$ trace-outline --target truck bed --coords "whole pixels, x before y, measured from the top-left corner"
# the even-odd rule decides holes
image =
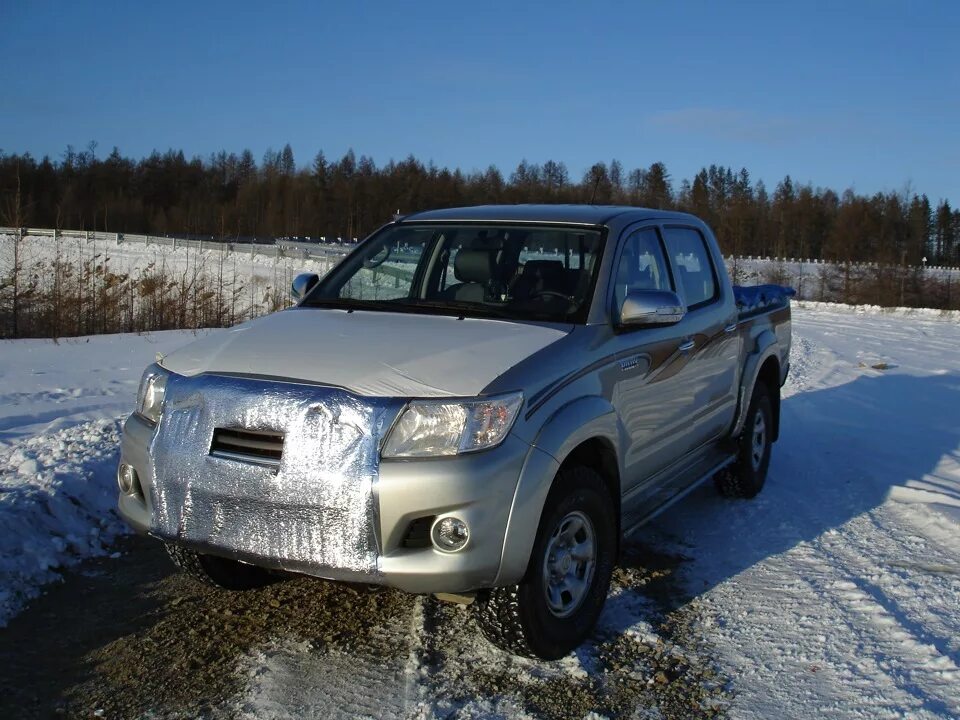
[[[739,315],[741,320],[788,305],[790,297],[794,296],[796,292],[793,288],[772,284],[751,286],[742,286],[734,285],[733,290]]]

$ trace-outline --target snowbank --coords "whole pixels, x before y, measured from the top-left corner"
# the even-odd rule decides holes
[[[115,475],[118,452],[120,418],[130,412],[141,373],[158,352],[169,352],[194,338],[190,332],[169,332],[150,335],[111,335],[61,341],[37,340],[0,341],[0,557],[0,627],[30,599],[38,594],[40,585],[58,578],[60,570],[85,558],[110,553],[110,544],[127,529],[116,513]]]
[[[915,317],[927,319],[940,319],[960,322],[960,310],[944,310],[929,308],[897,307],[886,307],[875,305],[850,305],[846,304],[803,300],[793,302],[794,307],[812,311],[820,311],[836,313],[867,315],[885,315],[899,317]]]

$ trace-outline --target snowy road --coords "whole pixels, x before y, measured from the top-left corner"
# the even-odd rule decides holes
[[[720,665],[735,681],[731,716],[748,718],[825,716],[832,717],[960,717],[960,333],[959,323],[803,309],[794,314],[794,368],[784,392],[782,440],[776,446],[767,487],[754,503],[721,502],[706,488],[650,528],[646,540],[684,549],[691,561],[683,570],[691,593],[699,595],[705,634],[717,652]]]
[[[122,557],[108,557],[118,525],[107,513],[113,491],[115,417],[129,407],[141,366],[189,337],[178,333],[93,339],[56,346],[36,340],[0,346],[0,483],[0,585],[10,616],[58,564],[97,554],[0,628],[0,705],[0,712],[44,717],[57,707],[68,715],[183,717],[471,717],[478,716],[583,717],[592,712],[612,717],[960,718],[960,318],[920,314],[908,317],[812,306],[795,309],[793,369],[784,393],[782,439],[775,448],[768,485],[755,501],[723,500],[705,486],[632,539],[595,640],[562,662],[536,663],[501,654],[481,639],[461,609],[390,592],[370,595],[304,578],[241,596],[201,588],[171,571],[152,541],[121,540]]]

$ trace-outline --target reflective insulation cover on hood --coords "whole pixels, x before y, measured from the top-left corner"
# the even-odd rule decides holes
[[[165,409],[152,444],[152,533],[166,539],[225,551],[230,555],[265,559],[270,566],[316,574],[323,567],[373,574],[378,570],[373,487],[377,476],[379,443],[401,406],[397,401],[362,398],[337,388],[202,374],[192,377],[172,375],[167,384]],[[282,437],[282,454],[277,468],[210,455],[215,429],[271,432]]]

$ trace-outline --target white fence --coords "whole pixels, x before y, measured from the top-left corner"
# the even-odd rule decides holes
[[[314,259],[335,258],[347,253],[350,248],[336,244],[317,244],[282,240],[278,240],[273,244],[219,242],[213,240],[189,239],[128,233],[114,233],[95,231],[64,230],[40,228],[14,228],[0,227],[0,235],[12,235],[71,238],[92,241],[113,241],[118,244],[129,243],[164,246],[175,248],[192,248],[200,250],[223,250],[245,254],[272,257],[310,258]]]
[[[352,244],[314,243],[280,240],[272,244],[229,242],[219,242],[212,240],[186,239],[127,233],[111,233],[95,231],[62,230],[38,228],[0,228],[0,234],[49,237],[77,238],[92,241],[114,241],[118,244],[132,243],[204,250],[219,250],[277,258],[282,257],[306,259],[336,259],[349,252]],[[806,280],[835,264],[817,259],[784,258],[753,256],[730,256],[725,259],[729,269],[737,269],[738,281],[761,282],[761,276],[773,268],[780,268],[784,277],[802,290]],[[955,274],[960,275],[960,267],[924,265],[922,269],[926,276],[952,282]],[[850,263],[849,269],[840,264],[846,270],[862,271],[881,269],[878,263]]]
[[[762,256],[731,256],[725,258],[728,263],[739,262],[756,262],[770,264],[787,264],[801,266],[807,265],[811,266],[834,265],[844,266],[844,263],[835,263],[821,259],[785,258]],[[951,273],[960,272],[960,267],[928,265],[924,262],[921,268],[927,271],[941,271],[945,273]],[[897,265],[884,265],[879,263],[863,262],[851,262],[849,267],[861,269],[871,268],[876,269],[886,267],[901,267]]]

